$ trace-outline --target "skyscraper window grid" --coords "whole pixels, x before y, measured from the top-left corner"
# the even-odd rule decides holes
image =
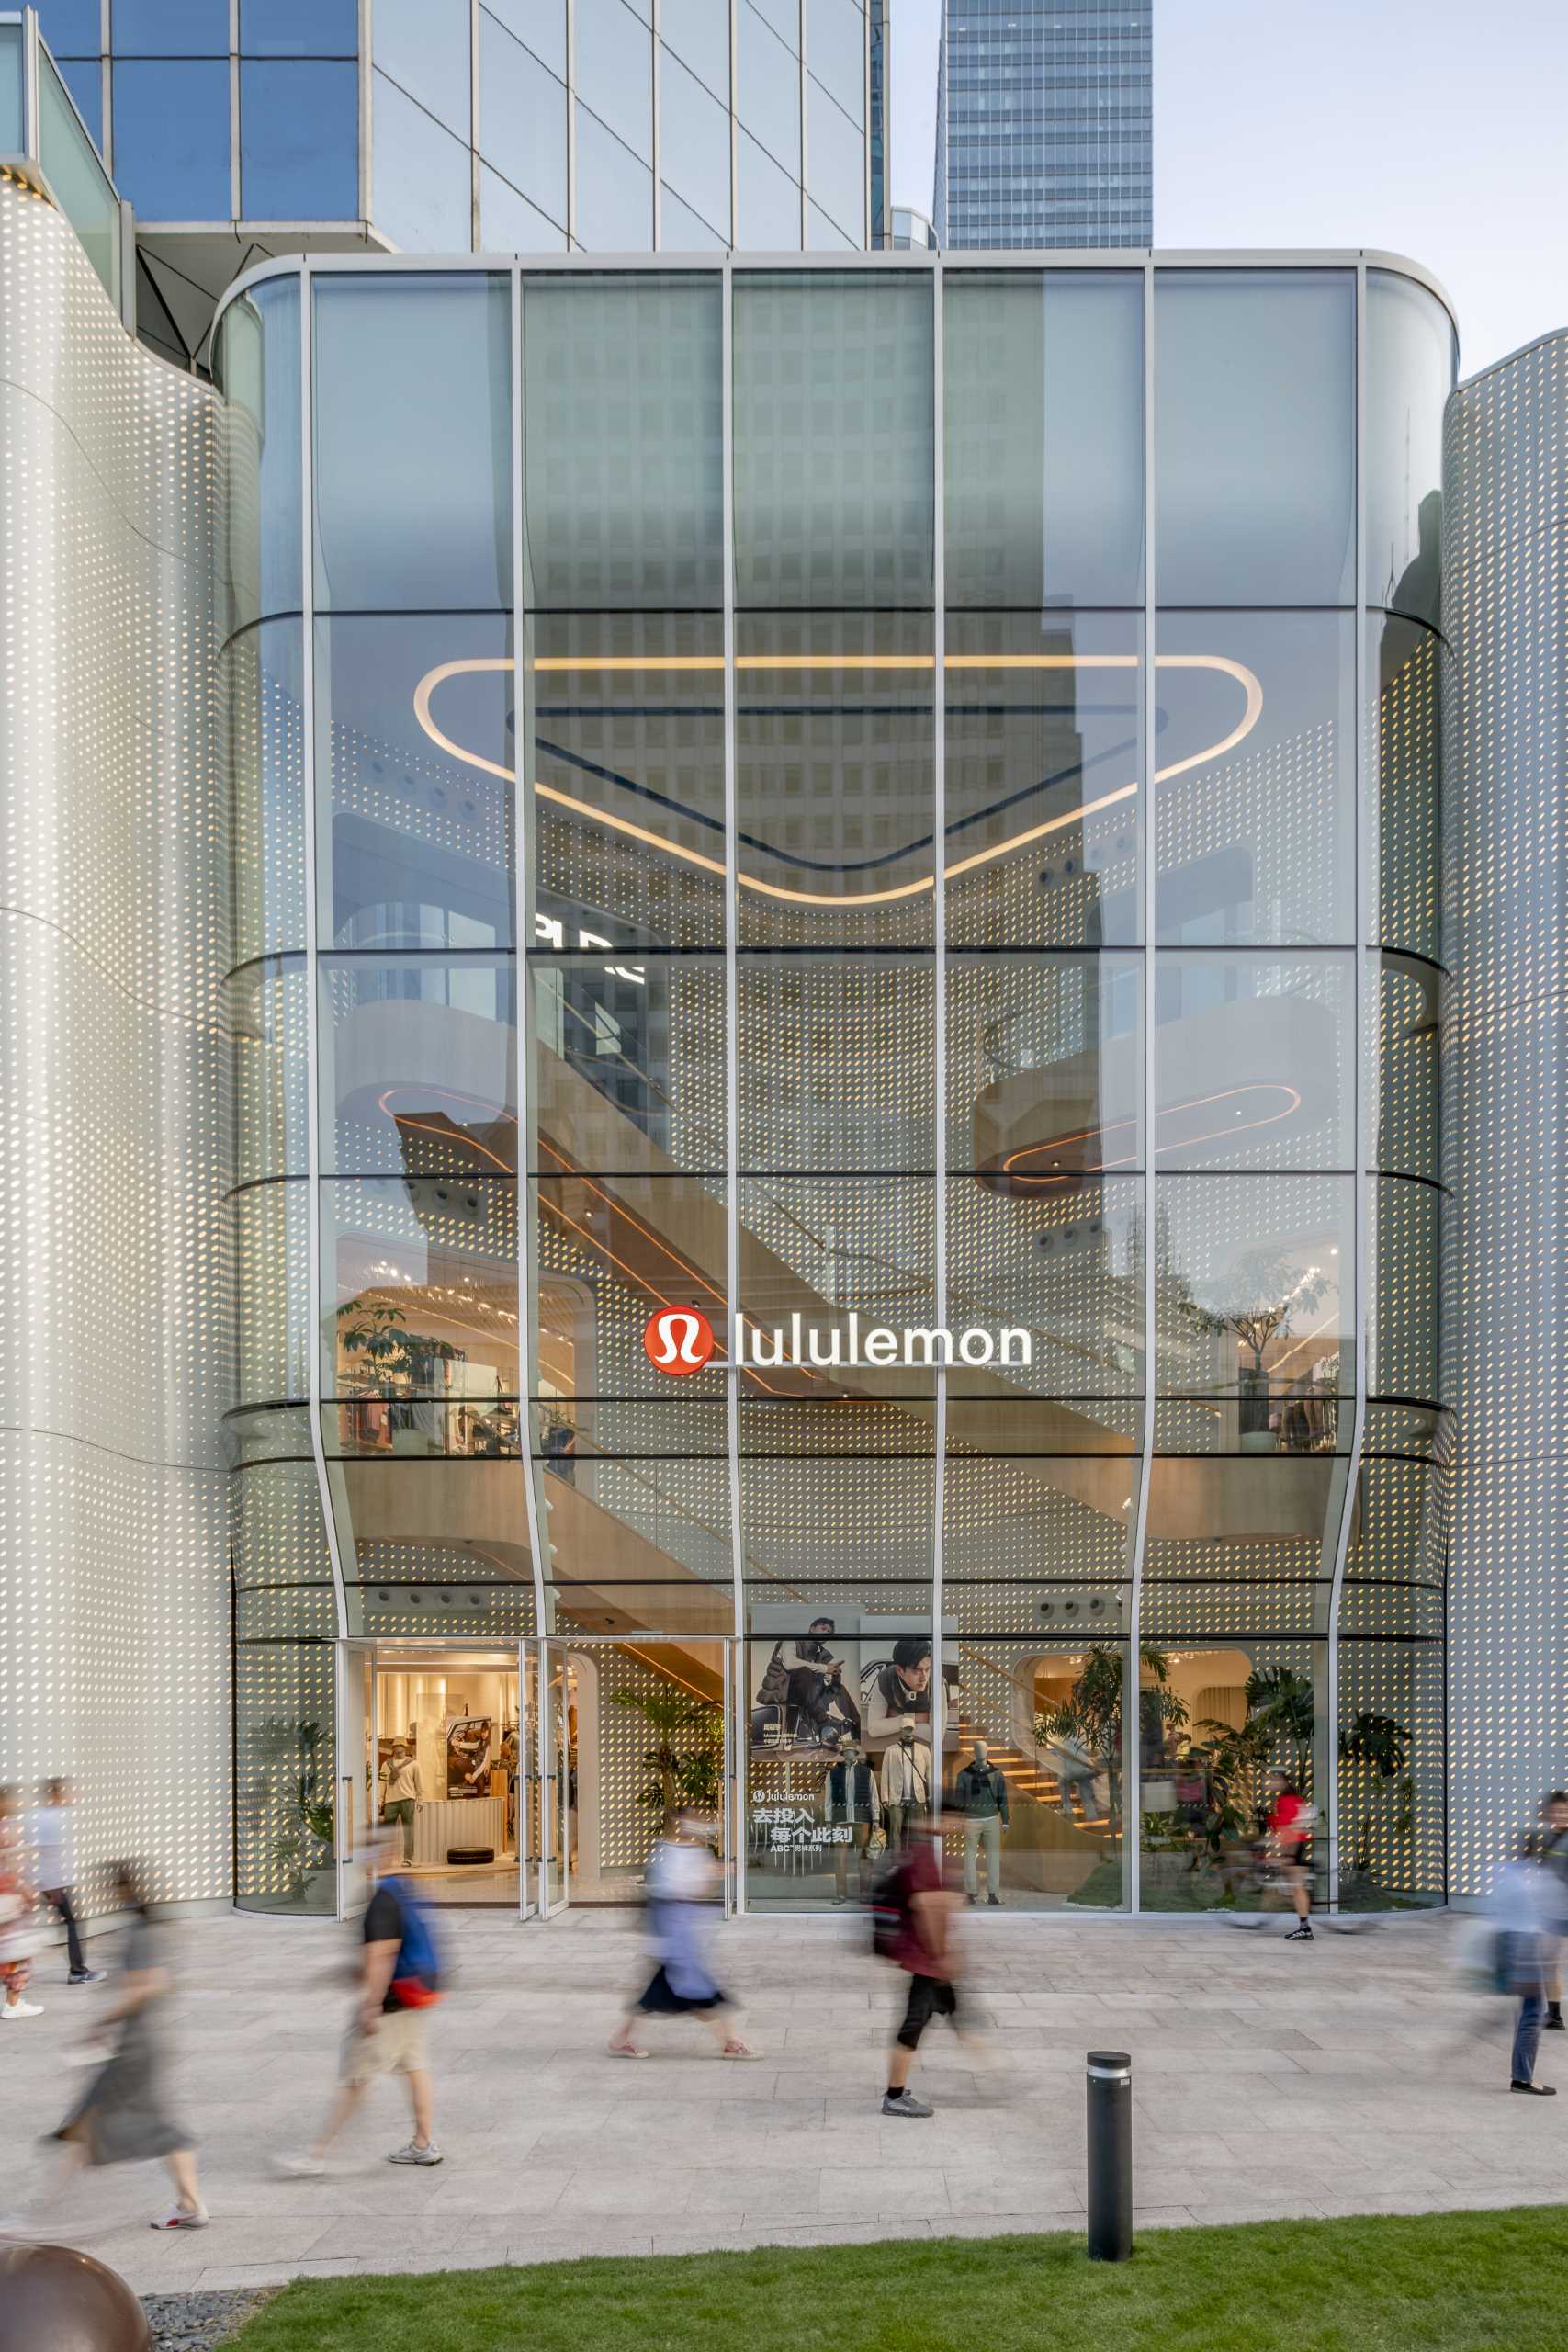
[[[1152,0],[944,0],[939,63],[934,220],[943,248],[991,249],[1145,246],[1152,242]]]

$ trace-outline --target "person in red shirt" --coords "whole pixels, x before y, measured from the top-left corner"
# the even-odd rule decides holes
[[[882,2113],[912,2118],[930,2118],[933,2109],[909,2094],[908,2084],[913,2058],[925,2027],[933,2015],[942,2015],[958,2027],[958,2003],[954,1982],[959,1962],[950,1927],[961,1898],[944,1884],[940,1843],[928,1817],[922,1817],[911,1825],[899,1874],[899,1927],[887,1956],[910,1977],[907,2007],[891,2052]]]
[[[1269,1774],[1270,1805],[1267,1826],[1269,1842],[1284,1884],[1290,1893],[1299,1923],[1286,1940],[1314,1940],[1310,1920],[1310,1877],[1308,1857],[1314,1823],[1313,1811],[1286,1774],[1277,1770]]]

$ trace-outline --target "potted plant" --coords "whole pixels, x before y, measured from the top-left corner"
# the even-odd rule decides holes
[[[611,1693],[612,1703],[638,1713],[654,1735],[654,1742],[638,1758],[649,1776],[638,1792],[636,1802],[643,1809],[660,1814],[661,1826],[668,1830],[680,1812],[687,1808],[717,1814],[721,1804],[723,1736],[721,1713],[716,1704],[674,1689],[640,1691],[623,1687]]]

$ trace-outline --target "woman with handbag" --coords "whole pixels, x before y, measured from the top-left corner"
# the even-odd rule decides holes
[[[0,1789],[0,1983],[5,1989],[0,2021],[11,2022],[43,2015],[43,2005],[28,2001],[24,1993],[30,1975],[32,1956],[42,1939],[31,1915],[33,1906],[25,1867],[18,1804],[14,1789]]]

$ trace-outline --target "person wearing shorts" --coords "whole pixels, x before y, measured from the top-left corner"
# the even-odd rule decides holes
[[[390,1839],[384,1831],[372,1838],[367,1860],[373,1889],[362,1925],[363,1952],[359,1996],[342,2047],[338,2086],[321,2132],[308,2149],[276,2158],[278,2169],[292,2176],[311,2177],[323,2173],[328,2148],[361,2103],[367,2086],[385,2075],[402,2074],[408,2082],[413,2125],[411,2140],[388,2156],[390,2163],[424,2167],[439,2165],[444,2159],[432,2131],[434,2087],[428,2059],[428,2011],[436,1996],[434,1985],[422,1988],[413,1972],[416,1937],[422,1933],[428,1951],[429,1938],[408,1881],[388,1875],[394,1868]]]
[[[1269,1839],[1297,1916],[1297,1925],[1286,1940],[1314,1940],[1310,1920],[1310,1871],[1308,1866],[1313,1820],[1312,1811],[1286,1774],[1277,1770],[1269,1774],[1271,1804],[1268,1821]]]
[[[959,1895],[944,1887],[939,1841],[928,1816],[912,1824],[900,1871],[899,1892],[900,1926],[889,1957],[910,1978],[905,2010],[890,2054],[882,2113],[907,2118],[930,2118],[933,2109],[912,2096],[908,2087],[909,2074],[924,2029],[933,2016],[942,2016],[958,2028],[959,2005],[954,1982],[958,1960],[951,1931],[951,1915],[959,1905]]]

